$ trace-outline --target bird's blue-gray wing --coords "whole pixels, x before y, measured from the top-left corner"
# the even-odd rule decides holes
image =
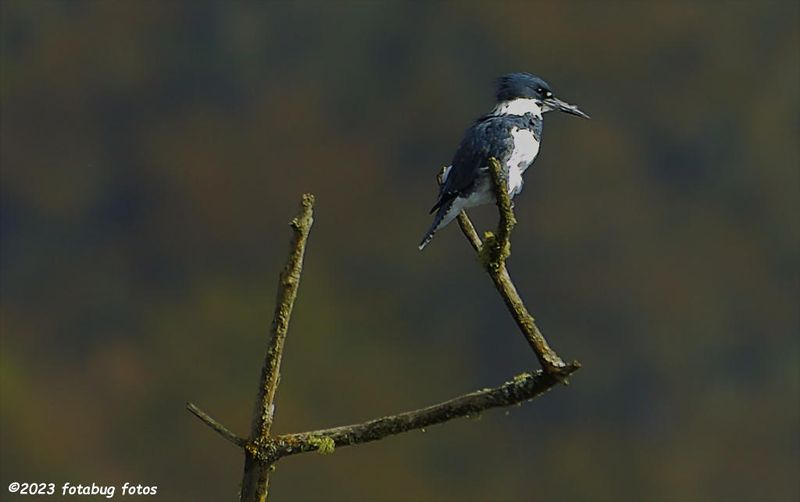
[[[485,174],[489,158],[496,157],[503,165],[513,151],[513,140],[510,134],[509,125],[499,117],[490,115],[480,119],[467,130],[453,158],[450,170],[440,189],[439,198],[430,213],[457,197],[471,194],[479,177]]]

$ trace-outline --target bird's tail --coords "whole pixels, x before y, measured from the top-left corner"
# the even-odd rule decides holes
[[[457,211],[451,211],[453,208],[454,200],[452,200],[442,203],[432,223],[418,247],[421,252],[433,238],[436,232],[441,228],[450,223],[457,213]]]

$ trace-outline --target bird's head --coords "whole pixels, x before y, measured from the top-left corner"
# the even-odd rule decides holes
[[[508,111],[521,108],[510,104],[521,102],[517,100],[532,100],[531,103],[536,105],[541,112],[546,112],[557,110],[584,118],[590,117],[576,106],[565,102],[556,97],[547,82],[537,76],[527,73],[520,72],[505,75],[500,77],[497,84],[497,95],[498,107]]]

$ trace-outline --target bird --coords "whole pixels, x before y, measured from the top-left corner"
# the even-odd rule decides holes
[[[495,199],[488,164],[491,157],[499,161],[507,182],[509,197],[513,197],[521,192],[523,184],[523,175],[536,159],[540,146],[544,113],[556,110],[587,119],[591,117],[576,106],[563,101],[555,96],[549,84],[538,76],[524,72],[514,72],[497,78],[496,104],[490,112],[476,120],[466,131],[449,165],[444,171],[437,201],[430,211],[436,214],[432,223],[419,245],[420,252],[428,245],[438,230],[450,223],[462,209],[493,203]]]

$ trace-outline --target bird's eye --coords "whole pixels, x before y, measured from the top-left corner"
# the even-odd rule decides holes
[[[537,89],[537,93],[541,94],[543,93],[543,89],[541,87]]]

